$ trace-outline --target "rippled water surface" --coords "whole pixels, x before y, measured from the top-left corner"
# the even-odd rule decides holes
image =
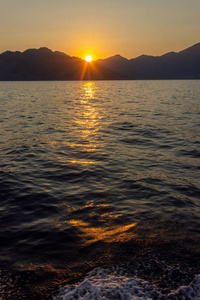
[[[152,278],[153,284],[157,280],[166,294],[183,283],[187,285],[189,271],[192,267],[191,276],[197,274],[199,269],[200,235],[200,81],[110,81],[88,82],[0,82],[0,222],[0,255],[2,298],[8,299],[22,290],[23,299],[45,299],[55,291],[60,284],[83,277],[89,271],[97,267],[112,267],[121,264],[132,276],[138,275],[144,279]],[[184,276],[174,285],[175,280],[170,280],[162,286],[161,282],[166,274],[162,273],[160,278],[154,279],[157,273],[152,265],[152,261],[160,261],[168,266],[162,268],[165,273],[168,267],[183,269]],[[151,277],[145,278],[147,272],[141,265],[141,261],[151,261]]]

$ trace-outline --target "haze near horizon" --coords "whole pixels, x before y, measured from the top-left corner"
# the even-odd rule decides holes
[[[86,55],[90,54],[94,59],[105,58],[119,53],[121,55],[127,58],[133,58],[143,54],[158,56],[171,51],[179,51],[199,42],[199,33],[197,29],[200,25],[199,13],[200,9],[200,0],[190,0],[160,1],[156,0],[148,1],[142,0],[138,1],[126,0],[122,2],[118,0],[103,1],[94,1],[88,0],[84,1],[44,0],[36,0],[33,2],[22,0],[15,1],[11,0],[6,1],[0,0],[1,40],[0,53],[9,50],[14,51],[18,50],[23,51],[29,48],[37,48],[44,46],[54,50],[58,50],[66,53],[71,56],[76,56],[84,59]]]

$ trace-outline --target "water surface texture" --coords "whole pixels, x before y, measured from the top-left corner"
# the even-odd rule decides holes
[[[200,94],[200,81],[193,81],[116,81],[80,82],[0,82],[0,227],[0,283],[2,299],[47,299],[57,292],[57,299],[80,299],[75,295],[67,297],[70,289],[58,292],[59,286],[67,283],[84,281],[88,272],[97,268],[97,274],[103,274],[111,280],[117,276],[147,280],[157,294],[146,294],[142,287],[142,299],[165,296],[171,299],[179,299],[178,289],[183,285],[188,286],[193,279],[198,282],[200,259]],[[105,299],[134,299],[130,288],[130,295],[125,298],[111,294]],[[200,293],[196,297],[187,299],[200,299]],[[97,294],[100,300],[103,294]]]

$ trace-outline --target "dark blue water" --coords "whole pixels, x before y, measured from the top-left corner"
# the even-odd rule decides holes
[[[94,297],[91,292],[85,292],[80,296],[67,294],[72,287],[64,291],[55,299],[94,299],[102,297],[110,299],[156,299],[163,297],[167,299],[181,299],[177,289],[184,284],[188,287],[193,278],[198,289],[198,277],[200,261],[200,81],[128,81],[70,82],[0,82],[0,262],[0,286],[2,299],[47,299],[57,292],[60,285],[75,282],[77,288],[80,282],[96,282],[102,285],[102,277],[113,284],[135,278],[128,290],[131,294],[123,298],[110,292],[109,296],[99,292]],[[146,287],[140,285],[143,280],[148,281],[150,292],[146,292]],[[141,294],[134,294],[141,298],[133,298],[136,284]],[[96,269],[100,270],[85,279],[89,271]],[[123,287],[121,293],[129,293]]]

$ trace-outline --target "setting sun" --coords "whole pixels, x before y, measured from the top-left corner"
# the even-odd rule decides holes
[[[90,55],[86,55],[85,60],[85,61],[90,62],[93,60],[92,56]]]

